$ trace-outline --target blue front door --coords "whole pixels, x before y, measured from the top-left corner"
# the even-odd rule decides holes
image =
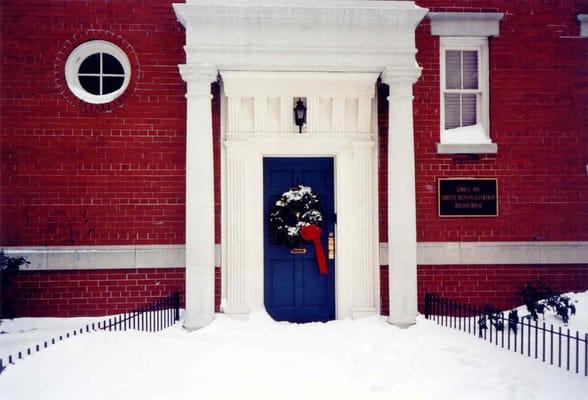
[[[324,218],[322,226],[321,241],[327,257],[327,238],[329,233],[334,233],[334,219],[333,158],[264,158],[264,295],[266,310],[275,320],[295,322],[327,321],[335,318],[335,279],[334,260],[328,260],[328,274],[320,275],[312,243],[304,241],[305,254],[293,254],[286,245],[276,243],[270,238],[269,221],[269,211],[282,194],[291,188],[302,185],[311,187],[313,193],[318,195],[320,202],[320,210]]]

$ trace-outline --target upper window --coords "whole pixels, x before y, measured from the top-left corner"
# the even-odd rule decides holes
[[[489,62],[488,37],[499,37],[499,22],[503,17],[503,13],[447,12],[433,12],[428,14],[431,24],[431,34],[440,37],[440,121],[440,142],[437,146],[438,153],[497,153],[497,145],[490,140],[489,102]]]
[[[67,85],[75,96],[89,103],[96,104],[103,104],[113,101],[123,93],[129,84],[131,76],[131,69],[129,60],[124,51],[112,43],[100,40],[94,40],[82,44],[74,49],[66,61],[65,74]]]
[[[461,127],[475,125],[477,122],[477,116],[480,114],[478,109],[481,102],[481,91],[479,83],[479,52],[475,50],[451,50],[447,49],[444,51],[445,61],[445,84],[443,90],[443,95],[445,108],[444,117],[444,129],[450,129]]]
[[[441,37],[441,143],[490,143],[488,127],[488,50],[486,38],[451,38]]]

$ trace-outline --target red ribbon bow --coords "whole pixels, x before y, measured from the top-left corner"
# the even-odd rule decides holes
[[[320,274],[325,275],[328,273],[326,260],[323,248],[320,239],[321,229],[317,226],[312,224],[308,224],[301,228],[300,233],[303,239],[308,241],[312,241],[314,245],[315,249],[315,253],[316,259],[319,269]]]

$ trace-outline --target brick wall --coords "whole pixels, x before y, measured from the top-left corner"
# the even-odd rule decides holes
[[[1,7],[3,45],[1,82],[2,132],[0,154],[2,158],[0,204],[0,245],[165,244],[184,243],[185,86],[180,77],[176,65],[184,62],[184,33],[169,2],[139,0],[123,2],[34,2],[4,1]],[[588,232],[584,227],[588,217],[588,184],[585,167],[588,85],[588,41],[576,38],[580,28],[575,15],[588,11],[586,2],[565,1],[558,5],[540,2],[457,1],[418,1],[433,11],[497,11],[505,13],[499,37],[490,39],[491,135],[500,148],[498,154],[470,162],[434,153],[439,136],[439,59],[438,38],[432,36],[426,18],[417,30],[418,61],[424,72],[415,86],[415,145],[416,149],[418,241],[467,240],[587,240]],[[131,47],[138,64],[132,79],[132,93],[110,110],[89,110],[69,101],[67,88],[57,86],[56,69],[63,46],[80,38],[103,37],[106,33],[124,39]],[[482,220],[461,218],[441,221],[436,215],[436,178],[452,176],[491,176],[499,178],[500,217]],[[380,87],[380,241],[386,241],[386,153],[387,108],[385,104],[385,87]],[[213,116],[217,223],[216,242],[220,242],[220,103],[215,95]]]
[[[588,179],[586,172],[588,141],[588,75],[588,40],[576,38],[580,34],[576,15],[588,12],[588,2],[563,1],[556,4],[542,1],[441,1],[416,1],[432,11],[475,12],[486,11],[506,13],[500,24],[500,37],[490,39],[490,112],[492,140],[498,144],[498,155],[481,155],[479,160],[466,160],[434,152],[440,134],[439,39],[430,35],[430,24],[426,18],[416,30],[417,60],[423,68],[421,77],[414,87],[415,149],[418,241],[499,241],[588,240]],[[422,311],[424,294],[428,290],[454,299],[482,305],[488,302],[500,307],[511,307],[520,303],[517,293],[525,282],[540,279],[560,291],[588,290],[588,265],[486,265],[482,266],[418,266],[419,307]],[[436,182],[439,177],[498,177],[500,216],[495,218],[438,218]],[[387,242],[387,129],[388,123],[387,86],[378,84],[380,241]],[[380,266],[382,313],[388,314],[388,266]]]
[[[9,281],[5,298],[11,300],[2,307],[6,315],[14,315],[22,317],[33,317],[54,316],[61,317],[84,316],[98,316],[131,311],[160,299],[176,291],[181,294],[181,307],[184,307],[185,273],[183,268],[154,268],[149,269],[86,270],[66,271],[21,271],[9,275]]]
[[[521,304],[522,300],[519,293],[525,284],[531,282],[539,280],[545,283],[558,292],[583,291],[588,288],[588,264],[572,264],[568,265],[422,265],[417,267],[418,281],[418,307],[420,312],[424,312],[424,297],[427,292],[436,294],[454,300],[473,305],[481,306],[489,304],[502,309],[507,309]],[[388,315],[388,267],[383,265],[380,269],[382,315]]]
[[[430,35],[430,25],[426,18],[416,31],[417,60],[423,68],[422,75],[414,87],[414,104],[417,216],[417,236],[419,241],[507,241],[548,240],[588,240],[588,179],[586,172],[588,141],[588,74],[588,40],[579,38],[577,14],[588,11],[588,2],[565,1],[554,3],[539,1],[418,1],[417,3],[434,11],[498,11],[506,14],[500,25],[500,37],[490,38],[490,113],[491,137],[498,145],[498,154],[483,156],[478,160],[461,160],[457,157],[436,154],[435,143],[439,142],[439,39]],[[440,177],[461,177],[498,177],[500,217],[494,218],[461,218],[441,219],[437,217],[436,179]],[[386,164],[387,106],[386,101],[387,87],[380,86],[379,91],[380,115],[380,205],[387,205]],[[387,241],[385,210],[384,206],[380,211],[380,241]]]
[[[33,2],[7,1],[2,3],[2,136],[1,140],[2,172],[0,245],[40,245],[184,243],[185,88],[176,66],[184,61],[184,33],[169,2],[139,0],[123,2]],[[588,41],[568,37],[578,35],[577,13],[588,12],[586,2],[565,1],[557,5],[540,2],[453,1],[419,1],[433,11],[499,11],[505,13],[500,37],[490,39],[491,135],[500,148],[498,154],[472,161],[454,160],[451,156],[434,153],[439,136],[439,69],[438,38],[432,36],[426,18],[417,30],[418,60],[424,72],[415,86],[415,145],[416,149],[418,241],[467,240],[587,240],[588,232],[584,227],[588,217],[588,182],[585,171],[585,160],[588,93]],[[130,44],[140,66],[133,77],[134,89],[124,102],[107,111],[86,110],[66,101],[67,88],[57,88],[54,69],[62,46],[75,37],[100,31],[113,33]],[[499,180],[500,217],[482,220],[461,218],[441,221],[436,215],[436,178],[452,176],[496,176]],[[386,150],[387,111],[384,86],[380,87],[380,241],[386,241]],[[220,242],[220,119],[218,95],[214,97],[213,108],[217,229],[216,242]],[[212,93],[219,94],[215,84]]]
[[[172,1],[150,0],[115,2],[44,1],[26,2],[8,0],[1,3],[2,42],[0,96],[2,134],[0,140],[1,173],[0,208],[0,246],[50,245],[169,244],[184,244],[185,138],[185,85],[180,77],[177,65],[184,62],[184,33],[172,9]],[[61,85],[65,50],[82,41],[109,37],[128,43],[131,49],[123,47],[133,62],[130,93],[120,102],[104,107],[84,107],[74,101],[67,88]]]
[[[133,311],[142,306],[153,302],[177,290],[181,295],[181,307],[184,307],[185,279],[185,268],[152,268],[147,269],[82,270],[68,271],[21,271],[8,275],[7,285],[2,288],[7,303],[3,305],[3,314],[9,316],[56,316],[65,317],[102,315]],[[215,312],[220,312],[221,294],[221,268],[215,267]]]
[[[176,66],[184,62],[184,32],[173,11],[170,0],[128,0],[123,2],[33,1],[6,0],[1,3],[0,26],[2,37],[0,88],[1,127],[0,148],[0,246],[144,244],[184,244],[185,138],[185,88]],[[417,212],[417,239],[423,241],[588,240],[588,180],[585,173],[588,117],[588,40],[572,38],[580,33],[576,15],[588,12],[587,1],[561,1],[429,0],[416,2],[435,11],[497,11],[505,13],[500,36],[490,40],[491,137],[499,146],[498,154],[470,161],[434,153],[439,137],[439,39],[431,36],[428,20],[424,20],[416,31],[417,58],[424,72],[414,88]],[[111,37],[118,43],[124,43],[133,65],[131,88],[122,100],[106,107],[87,107],[75,101],[63,85],[62,68],[66,50],[82,40]],[[500,217],[438,219],[436,207],[436,180],[440,177],[498,177]],[[386,87],[379,84],[380,208],[380,242],[387,241],[386,152],[387,118]],[[215,173],[216,243],[220,243],[220,106],[218,85],[213,85],[213,145]],[[72,288],[86,281],[84,274],[95,274],[108,282],[113,271],[20,273],[17,282],[53,282],[53,277],[66,277]],[[21,302],[42,313],[48,299],[32,296],[36,303]],[[513,275],[507,267],[487,266],[487,274]],[[215,303],[220,304],[220,269],[215,270]],[[76,297],[68,298],[61,306],[73,311]],[[58,297],[62,286],[50,283],[52,294]],[[419,266],[419,283],[429,282]],[[121,272],[119,285],[126,285],[127,273]],[[114,311],[106,300],[104,312]],[[573,280],[574,274],[565,272],[562,276]]]

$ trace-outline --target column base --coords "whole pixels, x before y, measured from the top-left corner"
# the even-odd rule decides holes
[[[208,325],[215,319],[215,315],[213,313],[209,315],[190,315],[189,311],[186,311],[186,315],[185,313],[183,328],[189,331],[192,331],[200,329]]]
[[[416,324],[416,319],[398,319],[391,317],[387,318],[387,323],[398,327],[402,329],[405,329],[410,327],[411,326]]]
[[[376,308],[370,308],[372,307],[369,308],[354,308],[352,311],[352,319],[358,319],[378,314]]]
[[[239,320],[247,320],[249,316],[250,311],[248,307],[243,305],[228,305],[223,310],[224,314],[231,318]]]

